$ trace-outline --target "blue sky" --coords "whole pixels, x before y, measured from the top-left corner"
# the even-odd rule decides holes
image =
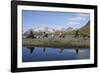
[[[29,29],[38,29],[47,27],[57,29],[62,28],[66,28],[67,30],[68,27],[79,28],[80,28],[86,24],[90,19],[90,14],[82,13],[68,12],[55,12],[51,11],[53,12],[48,11],[50,12],[46,11],[40,11],[26,10],[22,10],[22,17],[23,31],[27,31]]]

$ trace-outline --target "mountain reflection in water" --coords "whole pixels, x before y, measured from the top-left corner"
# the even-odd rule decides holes
[[[90,49],[88,48],[81,48],[83,49],[75,48],[51,48],[37,47],[23,47],[22,52],[22,61],[25,62],[29,62],[44,61],[48,61],[63,60],[70,60],[85,59],[89,59],[90,57]]]

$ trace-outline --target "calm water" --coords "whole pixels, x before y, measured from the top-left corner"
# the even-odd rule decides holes
[[[78,49],[80,48],[75,49],[77,48],[49,48],[35,47],[23,47],[22,52],[22,58],[23,62],[27,62],[42,61],[48,61],[63,60],[69,60],[84,59],[89,59],[90,57],[90,49],[88,48]]]

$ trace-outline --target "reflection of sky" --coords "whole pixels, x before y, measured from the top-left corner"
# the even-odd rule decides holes
[[[85,25],[90,18],[90,15],[85,13],[73,13],[69,12],[71,13],[67,12],[54,12],[40,11],[26,10],[22,10],[22,18],[23,22],[22,20],[23,24],[23,29],[24,31],[29,29],[32,28],[30,29],[42,28],[46,27],[58,29],[60,28],[64,28],[62,27],[66,28],[70,27],[79,28]]]
[[[84,58],[82,59],[86,58],[89,58],[90,56],[90,50],[88,49],[85,50],[83,49],[79,51],[79,56],[77,56],[81,59]]]
[[[24,62],[39,61],[49,61],[53,60],[51,61],[58,60],[70,60],[81,59],[85,59],[90,57],[90,50],[85,48],[86,49],[79,50],[79,54],[78,52],[77,54],[75,49],[71,49],[67,48],[68,49],[63,49],[62,53],[61,50],[62,49],[56,48],[45,48],[45,50],[44,52],[44,48],[37,48],[39,47],[34,48],[33,52],[31,53],[30,54],[30,49],[23,47],[22,54],[23,63]]]

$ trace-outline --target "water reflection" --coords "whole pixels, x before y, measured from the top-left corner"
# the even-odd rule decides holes
[[[33,47],[27,47],[25,48],[29,49],[29,50],[32,55],[32,51],[33,52],[35,48]],[[56,49],[60,49],[60,53],[64,53],[63,52],[65,48],[58,48]],[[44,46],[43,50],[44,54],[46,52],[46,48]],[[79,51],[79,48],[74,50],[76,51],[77,55]],[[54,48],[53,47],[53,49],[54,49]]]
[[[47,48],[43,48],[43,52],[45,53],[46,49]]]
[[[68,60],[83,59],[89,59],[90,57],[90,49],[88,48],[82,48],[84,49],[76,48],[53,48],[39,47],[23,47],[22,52],[22,58],[23,62],[27,62],[40,61],[47,61],[62,60]]]
[[[80,49],[76,49],[76,53],[78,54],[79,50]]]
[[[60,51],[60,53],[63,53],[64,49],[65,48],[61,48]]]
[[[31,54],[33,52],[35,48],[33,47],[27,47],[27,50],[28,48]]]

